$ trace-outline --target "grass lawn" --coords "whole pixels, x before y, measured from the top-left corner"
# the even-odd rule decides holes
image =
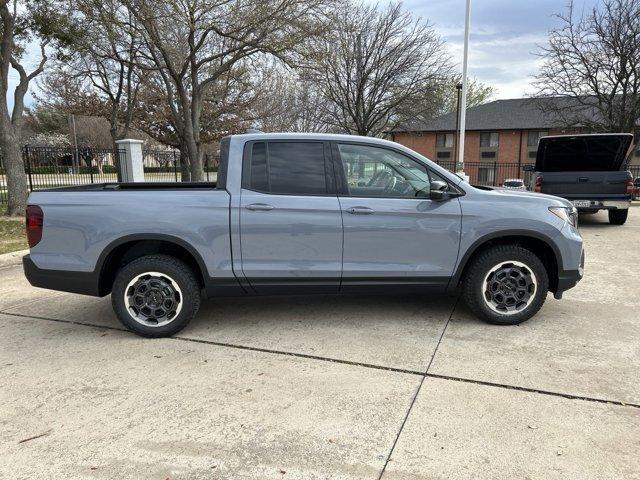
[[[28,248],[25,231],[25,223],[24,219],[19,217],[13,218],[0,216],[0,254],[21,250]]]

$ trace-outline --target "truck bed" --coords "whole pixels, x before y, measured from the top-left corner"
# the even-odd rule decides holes
[[[95,191],[154,190],[179,190],[202,189],[213,189],[217,188],[217,182],[144,182],[128,183],[101,183],[62,187],[57,187],[39,190],[42,192],[86,192]]]

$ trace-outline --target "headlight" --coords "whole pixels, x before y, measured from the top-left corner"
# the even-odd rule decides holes
[[[567,207],[556,206],[552,207],[549,207],[549,211],[553,214],[575,227],[579,226],[578,225],[578,215],[576,207]]]

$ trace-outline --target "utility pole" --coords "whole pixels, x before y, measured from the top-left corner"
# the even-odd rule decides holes
[[[467,90],[468,85],[467,78],[468,54],[469,35],[470,25],[470,4],[471,0],[466,0],[465,21],[464,43],[463,56],[462,89],[461,93],[459,121],[459,132],[460,144],[458,148],[458,162],[456,172],[461,174],[465,180],[468,178],[464,171],[464,154],[465,140],[466,118]]]
[[[458,151],[460,143],[460,128],[459,128],[461,101],[461,97],[462,83],[456,84],[456,122],[454,154],[454,162],[458,162]],[[454,171],[457,171],[457,168],[454,168]]]

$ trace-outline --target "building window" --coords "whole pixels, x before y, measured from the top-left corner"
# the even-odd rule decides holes
[[[485,151],[481,152],[481,158],[486,159],[495,159],[496,155],[496,152],[494,151]]]
[[[540,138],[548,135],[548,131],[529,131],[528,133],[527,144],[528,147],[535,147],[537,148],[539,141]]]
[[[454,141],[454,134],[450,133],[436,133],[436,147],[441,148],[452,148]]]
[[[451,158],[451,151],[438,151],[436,156],[437,156],[438,159],[447,159]]]
[[[536,150],[529,150],[529,158],[536,158],[538,155],[538,151]]]
[[[485,148],[493,148],[498,147],[499,143],[499,132],[480,132],[480,147]]]

